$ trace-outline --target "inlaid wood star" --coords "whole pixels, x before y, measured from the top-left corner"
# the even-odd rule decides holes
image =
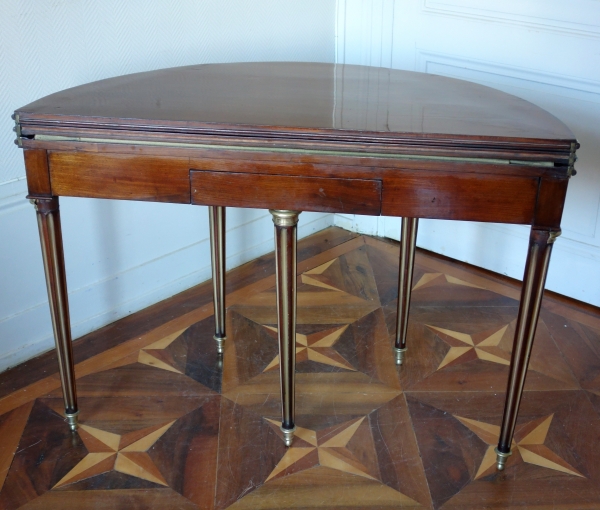
[[[498,346],[508,327],[507,325],[494,332],[484,332],[473,335],[428,325],[427,327],[432,330],[446,343],[450,345],[450,349],[440,364],[437,369],[438,370],[451,364],[464,363],[478,358],[482,360],[505,365],[510,365],[510,354],[503,350]]]
[[[344,290],[335,285],[335,282],[323,274],[334,263],[339,259],[333,259],[317,267],[307,271],[301,275],[301,281],[306,284],[330,290],[338,291],[342,291]]]
[[[143,364],[180,374],[184,374],[177,366],[171,355],[165,351],[174,341],[181,336],[185,329],[182,329],[163,338],[143,348],[139,352],[137,362]]]
[[[335,350],[333,346],[349,326],[344,324],[344,326],[330,329],[307,335],[296,333],[296,363],[308,360],[352,371],[357,370]],[[266,372],[279,366],[279,355],[277,355],[267,366],[263,371]],[[270,326],[263,326],[269,331],[272,336],[277,336],[277,329]]]
[[[374,480],[378,480],[363,463],[346,447],[366,418],[364,416],[318,431],[297,427],[294,442],[270,474],[266,481],[282,477],[320,465]],[[266,420],[278,428],[280,423],[272,420]]]
[[[413,287],[413,291],[418,289],[441,284],[447,283],[475,288],[480,289],[484,289],[483,287],[476,285],[446,274],[442,273],[425,273]]]
[[[545,445],[544,445],[554,414],[525,423],[516,430],[511,448],[513,455],[508,459],[507,467],[518,462],[518,456],[523,462],[562,472],[568,474],[580,477],[585,477]],[[474,479],[481,478],[495,472],[496,454],[494,450],[500,434],[500,427],[498,426],[454,415],[454,417],[473,432],[483,441],[489,445],[478,470]],[[519,456],[514,455],[516,449]]]
[[[172,426],[175,421],[146,428],[121,435],[116,434],[85,425],[79,425],[78,432],[89,453],[53,487],[56,488],[113,470],[162,485],[167,486],[165,479],[151,459],[146,451]]]

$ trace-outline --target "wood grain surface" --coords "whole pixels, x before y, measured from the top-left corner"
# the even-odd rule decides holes
[[[355,214],[379,215],[381,211],[381,201],[382,181],[378,180],[329,178],[283,175],[225,172],[192,171],[190,175],[191,183],[192,203],[198,205],[214,205],[240,207],[264,208],[267,203],[271,209],[346,213]]]

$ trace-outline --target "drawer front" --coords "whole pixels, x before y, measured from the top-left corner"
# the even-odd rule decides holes
[[[331,178],[249,173],[222,172],[195,170],[190,172],[192,204],[210,205],[307,211],[351,213],[370,215],[379,215],[381,210],[381,181],[373,179]]]
[[[529,224],[533,221],[539,180],[534,177],[480,175],[476,174],[450,174],[442,175],[433,172],[403,171],[396,176],[386,178],[384,184],[381,215],[444,219],[474,221]]]

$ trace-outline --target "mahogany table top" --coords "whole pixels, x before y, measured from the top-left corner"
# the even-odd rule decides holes
[[[93,131],[111,137],[135,134],[136,140],[159,136],[166,141],[186,137],[187,141],[218,137],[235,144],[250,140],[288,146],[302,140],[335,145],[341,141],[359,144],[355,149],[394,147],[421,147],[504,151],[508,148],[526,158],[528,152],[546,152],[544,160],[553,160],[552,154],[563,157],[571,151],[574,135],[561,121],[542,109],[524,100],[488,87],[460,80],[422,73],[360,66],[320,63],[267,62],[198,65],[145,72],[102,80],[52,94],[17,110],[23,136],[72,134],[81,135]]]

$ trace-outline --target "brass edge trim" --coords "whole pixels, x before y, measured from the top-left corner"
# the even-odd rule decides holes
[[[430,156],[403,154],[341,151],[334,151],[310,149],[301,149],[274,147],[258,147],[223,145],[176,142],[151,141],[145,140],[110,139],[83,137],[71,137],[56,135],[34,135],[34,141],[56,141],[132,145],[139,145],[165,147],[231,150],[251,152],[269,152],[326,155],[360,157],[372,157],[403,160],[446,161],[510,165],[510,164],[539,167],[555,167],[553,162],[520,161],[489,158],[466,158],[446,156]]]
[[[14,120],[15,124],[15,127],[14,125],[13,130],[16,134],[16,138],[14,142],[17,146],[21,148],[23,147],[22,142],[22,135],[21,131],[20,118],[18,114],[14,114],[10,116]]]
[[[276,226],[283,227],[291,227],[297,225],[299,218],[301,212],[297,211],[281,210],[268,210],[272,215],[273,222]]]
[[[578,147],[579,149],[580,144],[576,142],[572,142],[574,143],[571,143],[571,150],[569,158],[567,176],[570,177],[576,175],[576,170],[574,169],[574,165],[577,160],[576,151]]]

